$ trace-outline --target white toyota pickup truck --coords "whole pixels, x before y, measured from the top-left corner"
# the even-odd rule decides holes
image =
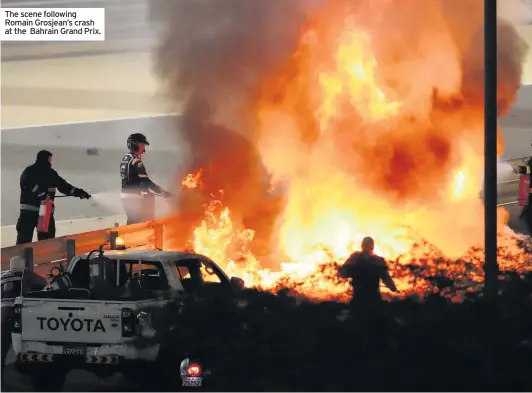
[[[188,292],[192,292],[203,286],[214,285],[237,291],[244,287],[244,282],[237,277],[230,278],[211,260],[204,256],[192,253],[159,251],[107,251],[73,257],[67,269],[71,283],[67,288],[35,292],[20,297],[15,301],[12,340],[17,359],[15,368],[30,377],[36,390],[61,390],[66,374],[72,369],[87,369],[103,376],[118,371],[138,369],[137,365],[155,364],[161,352],[160,345],[156,343],[141,347],[132,343],[139,337],[153,337],[155,332],[151,325],[151,310],[180,300]]]

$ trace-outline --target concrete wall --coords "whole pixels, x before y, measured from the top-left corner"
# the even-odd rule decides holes
[[[26,61],[2,61],[1,73],[2,81],[1,85],[2,111],[1,121],[2,129],[16,127],[25,127],[46,124],[95,121],[105,119],[128,118],[180,111],[178,107],[169,104],[160,93],[159,81],[152,71],[152,59],[150,53],[128,53],[72,57],[56,59],[45,59]]]

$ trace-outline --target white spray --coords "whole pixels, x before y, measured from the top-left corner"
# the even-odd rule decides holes
[[[111,191],[107,192],[101,192],[92,194],[92,206],[99,206],[107,210],[111,213],[116,214],[123,214],[124,212],[120,199],[120,195],[119,191]]]
[[[92,194],[92,205],[101,207],[113,214],[124,214],[124,210],[120,198],[120,191],[115,191],[100,192]],[[157,197],[156,200],[156,209],[155,218],[160,218],[168,216],[171,213],[175,211],[175,199],[168,200],[163,198]]]
[[[513,169],[512,165],[507,162],[503,162],[499,161],[497,165],[497,179],[498,183],[503,182],[509,177],[513,174]]]

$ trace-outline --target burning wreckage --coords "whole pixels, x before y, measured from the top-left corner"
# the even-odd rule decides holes
[[[477,291],[483,279],[483,205],[478,195],[482,186],[483,154],[483,102],[482,3],[475,0],[457,2],[433,1],[338,0],[250,2],[246,0],[226,0],[222,2],[158,2],[163,12],[154,13],[164,25],[164,43],[158,52],[158,70],[171,98],[182,103],[182,90],[191,92],[179,129],[190,149],[190,174],[180,174],[183,190],[177,217],[169,221],[177,249],[189,240],[189,247],[219,263],[230,274],[244,278],[247,284],[268,290],[289,288],[296,294],[317,300],[349,298],[348,283],[337,277],[337,263],[342,263],[366,235],[377,239],[377,252],[389,261],[391,272],[403,296],[420,295],[440,291],[459,301],[465,293]],[[522,65],[527,49],[510,22],[499,21],[499,117],[508,114],[521,82]],[[532,270],[532,248],[530,238],[509,229],[507,212],[501,207],[498,227],[499,269],[520,272]],[[499,137],[499,154],[504,151],[504,141]],[[203,32],[206,25],[212,26],[213,34]]]

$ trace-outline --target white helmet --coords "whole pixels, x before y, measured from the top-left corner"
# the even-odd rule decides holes
[[[14,256],[16,257],[11,258],[10,263],[10,269],[13,270],[24,270],[25,266],[25,261],[23,257],[19,256]]]

